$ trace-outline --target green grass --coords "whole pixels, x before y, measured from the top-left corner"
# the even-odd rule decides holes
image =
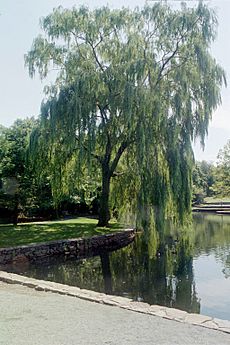
[[[217,203],[222,202],[229,202],[230,204],[230,197],[222,197],[224,198],[218,197],[206,197],[204,201],[207,203],[212,203],[219,202]]]
[[[9,224],[0,224],[0,247],[2,248],[41,242],[82,237],[90,237],[95,235],[99,235],[113,232],[122,228],[121,224],[116,223],[112,222],[110,228],[100,228],[96,226],[97,222],[97,219],[79,217],[73,219],[52,221],[31,223],[23,223],[16,226]]]

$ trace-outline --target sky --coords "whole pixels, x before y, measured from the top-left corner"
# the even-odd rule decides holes
[[[99,7],[107,4],[111,7],[129,6],[130,7],[141,6],[145,4],[145,0],[89,0],[87,1],[67,0],[0,0],[0,45],[1,49],[0,60],[0,125],[9,126],[18,118],[24,118],[38,115],[40,111],[40,107],[43,97],[43,89],[46,84],[51,82],[52,78],[48,81],[41,82],[38,76],[32,79],[29,77],[28,72],[24,65],[24,56],[30,49],[34,38],[42,32],[39,25],[39,19],[51,13],[52,9],[60,5],[67,8],[84,4],[92,8]],[[219,20],[218,37],[212,48],[212,53],[225,70],[227,75],[228,87],[222,91],[222,104],[213,115],[212,121],[210,125],[208,138],[206,139],[205,150],[201,149],[199,142],[194,145],[195,159],[200,160],[215,161],[219,150],[225,145],[230,138],[230,58],[230,46],[229,42],[230,38],[230,0],[208,0],[207,3],[216,9]],[[176,0],[167,2],[175,6],[177,2]]]

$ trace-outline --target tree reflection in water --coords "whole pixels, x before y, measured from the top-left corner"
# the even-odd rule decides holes
[[[154,257],[150,257],[148,251],[143,250],[145,246],[140,235],[135,242],[133,246],[128,248],[123,249],[116,253],[112,253],[110,257],[110,261],[113,283],[113,291],[120,295],[125,294],[134,299],[142,300],[151,304],[155,304],[164,305],[181,309],[191,312],[199,313],[200,305],[196,295],[192,263],[192,258],[187,241],[183,240],[177,241],[170,246],[165,243],[162,251],[163,246],[161,243],[161,252]]]
[[[177,308],[192,312],[199,313],[200,305],[196,290],[193,266],[193,259],[203,255],[213,254],[217,261],[221,263],[223,276],[229,277],[230,267],[230,217],[222,217],[214,215],[199,214],[194,216],[194,226],[183,232],[171,227],[164,231],[164,235],[158,243],[146,244],[143,234],[136,237],[135,242],[125,248],[109,253],[104,253],[97,257],[80,260],[61,258],[55,258],[19,267],[15,266],[8,267],[8,270],[34,277],[38,279],[50,280],[87,289],[130,297],[135,300],[142,300],[152,304],[159,304]],[[156,238],[156,234],[152,233],[152,238]]]
[[[112,294],[113,291],[112,286],[112,277],[111,273],[110,262],[109,254],[108,252],[100,255],[101,261],[102,272],[104,281],[104,290],[106,294]]]
[[[136,300],[142,300],[151,304],[157,304],[164,305],[198,313],[200,309],[200,305],[196,295],[193,273],[191,249],[187,239],[183,238],[175,240],[170,236],[166,238],[164,244],[159,244],[158,250],[155,256],[149,255],[148,250],[149,246],[143,241],[143,236],[139,235],[133,244],[120,250],[109,253],[103,253],[97,257],[80,260],[61,258],[51,258],[47,260],[31,264],[25,267],[17,266],[11,266],[8,270],[27,275],[40,279],[49,280],[106,293],[126,296]]]

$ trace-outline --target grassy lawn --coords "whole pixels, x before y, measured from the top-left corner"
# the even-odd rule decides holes
[[[45,242],[48,241],[66,239],[81,237],[90,237],[94,235],[98,235],[113,232],[117,230],[122,229],[121,225],[117,223],[111,223],[110,228],[102,228],[96,227],[97,221],[96,219],[79,217],[73,219],[52,221],[31,223],[23,223],[16,226],[9,224],[0,224],[0,248],[9,247],[33,243]]]
[[[222,202],[229,202],[230,204],[230,197],[224,197],[222,198],[218,197],[220,198],[216,197],[206,197],[204,201],[207,203],[212,203],[219,202],[217,203]]]

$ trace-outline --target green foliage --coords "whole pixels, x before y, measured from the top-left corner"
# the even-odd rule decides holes
[[[24,193],[24,188],[21,186],[26,183],[26,180],[28,176],[28,171],[26,174],[26,153],[26,148],[28,144],[29,140],[29,135],[31,131],[34,121],[33,119],[27,119],[25,120],[18,120],[9,128],[1,128],[0,139],[1,143],[0,154],[0,178],[2,182],[1,200],[4,207],[7,206],[13,209],[17,212],[18,205],[26,196]]]
[[[205,197],[209,197],[214,194],[213,187],[213,185],[215,181],[215,169],[216,171],[214,164],[206,162],[207,161],[203,161],[201,162],[196,162],[193,172],[193,201],[198,203],[203,201]]]
[[[218,161],[216,170],[215,175],[216,180],[213,189],[217,196],[228,197],[230,196],[230,140],[229,140],[222,150],[219,151],[218,157]]]
[[[153,213],[154,223],[159,231],[166,216],[183,221],[190,210],[191,198],[191,179],[193,163],[192,140],[198,136],[203,144],[212,112],[220,102],[220,89],[225,80],[224,72],[209,52],[210,45],[216,36],[216,14],[201,2],[196,8],[188,8],[183,4],[181,10],[174,11],[170,6],[158,3],[151,7],[146,6],[142,9],[131,10],[126,8],[114,10],[104,7],[92,11],[85,7],[69,9],[58,8],[41,20],[41,26],[45,35],[36,38],[25,59],[31,77],[37,70],[41,78],[45,78],[51,68],[60,69],[55,84],[50,88],[46,88],[48,99],[43,104],[41,110],[40,125],[32,135],[30,147],[32,153],[38,162],[37,169],[42,173],[46,167],[51,172],[51,183],[53,195],[57,204],[61,199],[63,194],[75,187],[72,176],[84,178],[85,172],[94,181],[100,181],[101,189],[101,207],[99,217],[104,225],[109,221],[109,206],[114,198],[110,198],[110,184],[113,191],[118,190],[120,207],[128,204],[130,213],[136,214],[140,224],[148,224],[147,217]]]
[[[15,223],[19,212],[21,212],[24,216],[33,215],[39,207],[42,213],[42,209],[50,207],[52,203],[51,195],[48,180],[43,179],[42,184],[38,186],[35,174],[27,158],[27,152],[31,130],[36,126],[37,121],[33,118],[29,118],[24,120],[16,120],[12,126],[8,128],[1,128],[0,133],[0,179],[2,182],[2,187],[0,197],[0,207],[5,210],[6,216],[15,213]]]

